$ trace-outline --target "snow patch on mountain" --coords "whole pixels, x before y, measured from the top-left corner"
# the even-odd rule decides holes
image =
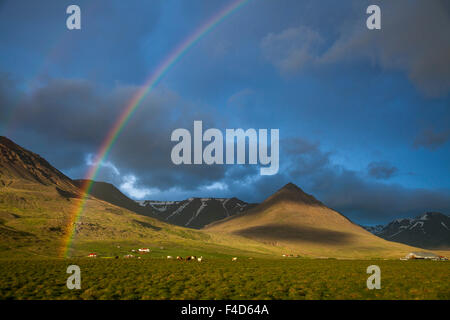
[[[185,225],[185,226],[189,226],[192,221],[197,218],[201,211],[205,208],[206,208],[208,199],[201,199],[202,202],[200,207],[199,208],[195,213],[189,220]]]
[[[182,205],[166,218],[166,220],[169,220],[172,216],[177,215],[183,211],[193,200],[195,198],[189,198],[187,201],[187,202]]]
[[[429,249],[441,249],[450,248],[450,230],[448,227],[450,224],[450,216],[436,212],[428,212],[415,218],[406,218],[396,219],[384,226],[368,227],[363,227],[368,231],[378,236],[387,240],[394,241],[418,247]]]

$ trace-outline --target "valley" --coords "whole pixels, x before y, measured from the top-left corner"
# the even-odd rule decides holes
[[[374,235],[330,208],[290,182],[260,204],[249,204],[236,198],[192,198],[185,200],[168,202],[151,200],[138,202],[129,199],[111,184],[94,182],[91,194],[84,201],[80,186],[84,181],[69,179],[39,156],[22,148],[6,138],[0,138],[0,275],[0,299],[449,299],[448,261],[400,261],[406,254],[423,249],[395,242],[388,241]],[[365,287],[367,265],[379,264],[383,275],[383,291],[370,291]],[[70,291],[65,286],[67,275],[65,270],[69,264],[79,265],[83,275],[82,290]],[[201,262],[177,261],[176,256],[184,257],[193,256],[202,257]],[[449,255],[447,250],[434,250],[437,255]],[[148,248],[148,253],[139,253],[137,248]],[[82,204],[83,210],[80,216],[75,215]]]

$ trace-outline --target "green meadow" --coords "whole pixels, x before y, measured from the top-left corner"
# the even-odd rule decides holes
[[[450,299],[450,263],[433,261],[354,260],[288,258],[284,259],[267,259],[239,257],[237,261],[232,262],[229,258],[207,258],[200,263],[196,261],[188,262],[155,258],[149,254],[140,259],[84,258],[68,260],[59,259],[33,260],[0,260],[0,299],[395,299]],[[366,286],[366,268],[373,263],[381,268],[381,290],[369,290]],[[75,264],[81,267],[81,289],[70,290],[65,286],[69,275],[65,271],[70,264]]]

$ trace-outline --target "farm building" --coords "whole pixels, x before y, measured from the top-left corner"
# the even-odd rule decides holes
[[[137,250],[141,253],[149,253],[150,251],[150,249],[148,248],[141,248]]]
[[[437,260],[446,260],[446,258],[444,257],[442,257],[430,252],[410,252],[405,258],[406,260],[415,259]]]
[[[95,253],[91,253],[87,256],[90,258],[96,258],[97,256],[97,254]]]

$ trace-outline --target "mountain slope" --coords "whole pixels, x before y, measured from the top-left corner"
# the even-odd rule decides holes
[[[298,187],[290,183],[282,188],[259,205],[243,214],[238,215],[207,225],[205,231],[236,235],[273,245],[286,247],[298,254],[304,254],[314,256],[341,257],[346,258],[369,257],[398,257],[402,256],[415,249],[405,245],[386,241],[373,235],[334,210],[328,208],[312,196],[305,193]]]
[[[422,248],[431,249],[450,249],[450,217],[444,214],[436,212],[428,212],[421,216],[411,219],[397,219],[384,226],[373,229],[369,229],[372,233],[384,239]]]
[[[76,192],[79,190],[74,185],[72,180],[56,169],[40,156],[23,148],[7,138],[0,135],[0,185],[5,187],[20,182],[23,184],[32,183],[37,183],[46,186],[54,186],[62,190],[69,192]]]
[[[141,206],[152,211],[154,216],[163,221],[173,224],[186,227],[198,229],[202,228],[206,225],[215,221],[223,219],[245,211],[255,206],[254,204],[250,204],[235,198],[191,198],[181,201],[153,201],[149,200],[143,201],[137,201]]]
[[[147,208],[140,205],[135,201],[129,198],[120,191],[120,190],[110,183],[93,181],[92,183],[92,187],[89,194],[98,199],[102,200],[119,207],[124,208],[136,213],[147,216],[153,217],[154,212],[151,208]],[[82,188],[87,181],[80,179],[78,180],[72,180],[77,187]]]

